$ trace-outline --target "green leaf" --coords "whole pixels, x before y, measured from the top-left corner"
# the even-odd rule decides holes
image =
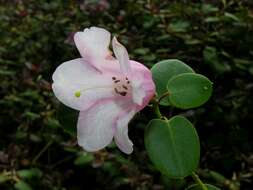
[[[168,81],[167,88],[169,92],[169,97],[170,103],[174,106],[179,108],[186,109],[197,107],[205,103],[210,97],[212,93],[212,83],[209,79],[202,75],[193,73],[186,73],[175,76]]]
[[[202,190],[201,186],[200,188],[198,184],[193,184],[195,185],[192,185],[185,189],[186,190]],[[209,184],[205,184],[208,190],[221,190],[221,189]]]
[[[6,76],[12,76],[16,74],[16,72],[14,71],[4,70],[0,69],[0,77],[1,75]]]
[[[40,115],[39,114],[27,111],[23,114],[27,117],[27,118],[31,120],[35,120],[40,118]]]
[[[19,181],[14,185],[15,189],[20,190],[32,190],[32,187],[27,183],[23,181]]]
[[[10,176],[6,176],[8,175],[1,174],[0,177],[0,184],[2,183],[6,183],[5,182],[12,179],[12,177]]]
[[[151,51],[147,48],[137,48],[139,49],[135,49],[134,52],[136,54],[141,55],[145,55]]]
[[[185,118],[181,116],[175,116],[169,120],[165,120],[157,119],[151,120],[146,129],[145,134],[145,146],[147,150],[149,156],[151,160],[160,172],[167,176],[171,178],[181,178],[185,177],[189,175],[197,168],[199,160],[200,154],[200,148],[199,139],[196,131],[192,124]]]
[[[231,69],[230,65],[223,62],[219,60],[219,58],[218,53],[216,48],[214,47],[207,46],[203,51],[204,62],[208,64],[217,72],[221,73],[230,71]]]
[[[35,177],[40,178],[42,176],[42,172],[37,168],[33,168],[29,169],[19,170],[17,173],[21,178],[30,179]]]
[[[209,171],[210,176],[217,182],[221,184],[225,183],[227,179],[222,175],[220,173],[213,171]]]
[[[211,23],[220,22],[221,19],[218,17],[206,17],[208,18],[204,19],[204,22]]]
[[[184,188],[187,184],[187,183],[186,179],[183,178],[181,179],[182,178],[178,179],[168,178],[167,176],[163,175],[161,177],[162,182],[165,187],[165,189],[170,190],[179,190]]]
[[[188,21],[180,20],[176,20],[172,21],[169,25],[169,27],[172,31],[177,32],[186,32],[190,26],[192,24]]]
[[[219,10],[219,9],[211,4],[208,4],[204,3],[201,8],[204,14],[210,14],[208,13],[218,12]]]
[[[168,82],[173,76],[184,73],[193,73],[194,71],[187,65],[181,61],[175,59],[172,59],[168,60],[164,60],[157,63],[153,66],[151,70],[156,87],[156,89],[158,97],[159,98],[165,93],[167,92],[167,84]],[[168,98],[164,98],[160,103],[162,105],[169,105],[169,100]]]
[[[237,16],[231,13],[227,12],[225,12],[224,16],[233,20],[239,22],[240,20]]]
[[[60,104],[59,110],[58,113],[58,117],[59,121],[63,127],[66,132],[73,136],[76,136],[76,129],[78,117],[78,111],[72,109],[63,105],[64,104]]]
[[[93,161],[94,157],[91,153],[83,152],[75,159],[74,164],[76,165],[80,165],[78,166],[82,165],[86,165]]]

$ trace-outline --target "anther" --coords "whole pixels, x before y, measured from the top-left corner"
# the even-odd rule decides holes
[[[127,86],[123,85],[121,86],[126,90],[128,90]]]
[[[120,92],[122,91],[120,91],[116,88],[114,88],[115,92],[120,95],[122,96],[126,96],[127,94],[127,92],[125,91]]]
[[[114,88],[115,92],[118,94],[119,94],[119,90],[118,92],[117,88]]]
[[[126,96],[127,92],[123,91],[123,92],[118,93],[122,96]]]
[[[121,81],[120,80],[116,80],[113,82],[117,83]]]
[[[112,80],[116,80],[116,77],[112,77]]]

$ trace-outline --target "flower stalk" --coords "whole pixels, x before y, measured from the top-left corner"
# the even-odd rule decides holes
[[[160,103],[162,100],[163,99],[168,96],[170,95],[169,91],[168,91],[163,94],[161,96],[158,101]]]
[[[153,104],[153,108],[154,112],[158,118],[162,119],[163,117],[160,111],[159,106],[159,102],[158,102],[155,100]]]
[[[194,172],[192,172],[192,175],[191,175],[194,180],[199,186],[201,189],[202,190],[208,190],[208,189],[205,184],[201,181],[198,175]]]

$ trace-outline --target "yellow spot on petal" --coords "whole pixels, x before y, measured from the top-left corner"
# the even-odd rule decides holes
[[[81,92],[80,91],[76,91],[75,94],[75,95],[78,99],[81,95]]]

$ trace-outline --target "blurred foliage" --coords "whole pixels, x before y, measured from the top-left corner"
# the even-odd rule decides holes
[[[123,155],[113,145],[105,150],[92,154],[84,152],[77,145],[74,130],[64,131],[62,127],[67,121],[60,122],[59,118],[63,113],[58,110],[59,103],[54,97],[51,90],[51,76],[56,67],[63,62],[78,57],[79,53],[73,45],[73,33],[89,26],[97,26],[104,27],[118,36],[121,41],[128,49],[131,57],[145,64],[150,67],[160,60],[173,58],[180,59],[188,64],[198,72],[205,75],[214,82],[214,92],[210,101],[203,107],[185,112],[181,110],[163,108],[168,116],[180,113],[188,117],[196,126],[201,139],[202,155],[200,175],[209,183],[213,183],[223,189],[234,190],[251,190],[253,181],[253,148],[252,144],[253,100],[253,2],[249,0],[212,0],[192,1],[186,0],[178,1],[140,0],[118,1],[96,0],[76,1],[54,0],[0,0],[0,120],[0,189],[14,189],[21,190],[40,189],[61,190],[68,189],[72,190],[87,189],[136,189],[140,190],[151,189],[183,189],[188,179],[177,181],[166,179],[151,165],[144,148],[143,137],[144,128],[148,121],[153,117],[148,108],[136,116],[134,120],[130,125],[130,137],[135,145],[134,153],[130,156]]]

